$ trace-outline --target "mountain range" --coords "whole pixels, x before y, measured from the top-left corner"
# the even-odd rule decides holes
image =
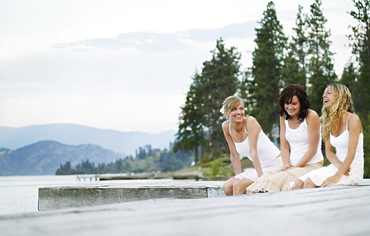
[[[14,150],[44,140],[53,140],[68,145],[76,145],[91,144],[100,146],[100,147],[114,151],[124,155],[135,155],[135,151],[140,147],[151,144],[152,148],[168,149],[171,142],[174,142],[176,132],[173,130],[166,131],[156,134],[141,132],[124,132],[112,130],[102,129],[79,125],[71,124],[48,124],[46,125],[35,125],[18,128],[8,127],[0,127],[0,148],[4,148]]]
[[[91,144],[77,145],[76,146],[63,144],[52,140],[45,140],[47,141],[42,141],[19,148],[15,150],[12,150],[4,148],[0,148],[0,176],[9,175],[54,175],[59,166],[69,161],[73,167],[83,161],[88,161],[96,165],[102,163],[108,163],[113,162],[120,158],[125,158],[114,151],[102,148],[99,146]]]

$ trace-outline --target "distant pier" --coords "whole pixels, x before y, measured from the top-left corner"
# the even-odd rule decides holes
[[[176,174],[172,176],[167,175],[169,174],[164,174],[156,172],[152,172],[154,173],[134,173],[112,174],[95,174],[77,175],[75,179],[79,182],[84,181],[100,181],[121,180],[130,180],[151,179],[165,179],[172,178],[178,180],[187,180],[191,179],[198,180],[204,179],[204,178],[200,173],[194,172],[195,173]]]

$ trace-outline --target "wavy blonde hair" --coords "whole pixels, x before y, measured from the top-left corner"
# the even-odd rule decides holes
[[[322,110],[321,122],[322,124],[322,136],[324,140],[329,137],[329,134],[338,130],[342,114],[347,111],[353,113],[354,113],[353,102],[351,94],[348,88],[344,85],[335,83],[329,85],[326,87],[331,87],[332,91],[335,96],[335,99],[332,105],[329,109],[323,107]]]

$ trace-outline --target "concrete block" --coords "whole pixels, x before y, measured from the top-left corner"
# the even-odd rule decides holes
[[[221,197],[225,196],[221,185],[203,184],[197,184],[157,186],[137,186],[133,185],[127,186],[74,186],[52,187],[40,187],[38,191],[38,210],[43,211],[55,209],[99,205],[117,203],[163,198],[180,199],[193,199],[204,198]]]

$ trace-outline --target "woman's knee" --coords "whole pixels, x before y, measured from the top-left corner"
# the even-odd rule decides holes
[[[245,194],[246,192],[246,188],[254,182],[248,179],[241,179],[239,180],[234,182],[233,185],[233,193],[234,195]]]
[[[316,188],[317,187],[314,183],[310,178],[307,178],[304,183],[304,188]]]
[[[246,188],[245,187],[243,188],[241,184],[237,182],[236,181],[233,185],[233,194],[235,195],[244,194],[246,192]]]
[[[294,182],[294,190],[301,189],[304,187],[304,182],[302,180],[298,179]]]
[[[226,196],[230,196],[233,195],[233,185],[236,180],[237,179],[233,180],[235,179],[230,179],[223,184],[223,189],[225,193]]]

